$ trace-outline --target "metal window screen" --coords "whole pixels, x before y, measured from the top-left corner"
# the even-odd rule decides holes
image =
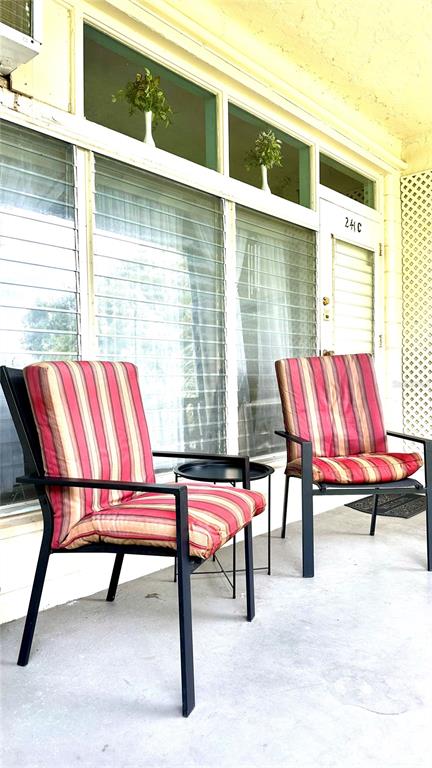
[[[432,258],[432,170],[401,177],[402,253],[403,295],[403,410],[405,431],[432,437],[432,284],[431,280]]]
[[[29,36],[32,36],[32,0],[0,0],[0,22],[5,24],[12,28]]]

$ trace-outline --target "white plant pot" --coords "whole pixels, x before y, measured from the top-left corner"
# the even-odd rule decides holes
[[[262,181],[261,185],[261,189],[267,192],[271,192],[270,188],[268,184],[267,173],[267,167],[263,165],[260,166],[261,170],[261,177]]]
[[[155,144],[152,133],[152,112],[147,110],[144,114],[145,120],[145,132],[144,143],[155,148]]]

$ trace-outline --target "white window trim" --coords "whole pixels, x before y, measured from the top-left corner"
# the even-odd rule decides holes
[[[17,113],[14,95],[8,91],[2,95],[0,88],[0,100],[3,96],[6,105],[0,103],[0,117],[75,145],[78,149],[85,149],[114,158],[113,147],[115,147],[115,159],[210,194],[314,230],[318,230],[318,216],[317,212],[265,192],[250,185],[162,150],[149,147],[142,142],[91,122],[42,105],[35,105],[26,97],[16,97],[20,108]],[[48,117],[49,127],[46,121]]]

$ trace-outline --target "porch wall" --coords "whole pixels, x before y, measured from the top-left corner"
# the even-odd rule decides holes
[[[0,117],[40,130],[46,129],[63,139],[74,142],[84,128],[82,74],[78,65],[82,52],[82,38],[79,32],[83,17],[109,34],[120,35],[123,41],[142,50],[152,50],[169,65],[173,60],[179,68],[221,88],[227,83],[238,98],[279,120],[311,142],[318,141],[324,151],[333,152],[346,162],[362,163],[363,170],[381,174],[381,210],[383,214],[385,325],[384,339],[386,384],[384,395],[385,407],[393,428],[399,426],[401,419],[401,284],[399,175],[403,163],[400,158],[400,143],[377,126],[337,101],[316,82],[284,57],[269,56],[253,42],[233,37],[235,31],[227,30],[224,38],[218,36],[213,17],[207,18],[207,26],[201,27],[181,15],[180,8],[173,10],[173,3],[149,2],[145,10],[132,1],[45,0],[43,48],[39,55],[12,74],[13,94],[0,88]],[[0,621],[7,621],[25,614],[41,535],[41,524],[38,514],[0,522]],[[112,556],[53,557],[42,602],[44,608],[92,593],[107,586]],[[166,566],[166,561],[153,558],[128,558],[122,576],[124,581]],[[283,468],[279,466],[272,478],[272,528],[280,527],[283,490]],[[293,484],[289,521],[299,518],[300,508],[297,484]],[[267,518],[265,514],[255,524],[255,534],[265,532]],[[317,512],[336,506],[332,499],[317,504]],[[264,482],[254,484],[254,488],[267,490]],[[98,137],[95,129],[94,139],[97,146]]]

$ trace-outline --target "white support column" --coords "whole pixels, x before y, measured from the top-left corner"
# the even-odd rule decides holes
[[[401,429],[403,419],[402,396],[402,267],[401,234],[400,187],[400,176],[398,172],[385,176],[384,183],[384,294],[385,299],[384,316],[384,337],[386,381],[383,393],[386,422],[389,428]]]
[[[227,430],[227,451],[231,454],[238,454],[238,397],[237,374],[237,343],[236,310],[237,295],[236,286],[236,231],[235,208],[234,203],[225,201],[225,222],[226,226],[225,233],[225,269],[226,299],[225,311],[226,327],[226,352],[227,400],[226,404]]]
[[[93,227],[94,205],[94,154],[86,150],[76,149],[77,182],[77,230],[78,252],[79,286],[80,316],[81,342],[81,355],[83,359],[93,359],[96,353],[95,334],[94,299],[93,274]]]
[[[74,7],[70,12],[70,26],[71,30],[70,39],[70,74],[71,78],[70,87],[70,111],[80,117],[84,117],[84,19],[82,11],[78,7]]]

